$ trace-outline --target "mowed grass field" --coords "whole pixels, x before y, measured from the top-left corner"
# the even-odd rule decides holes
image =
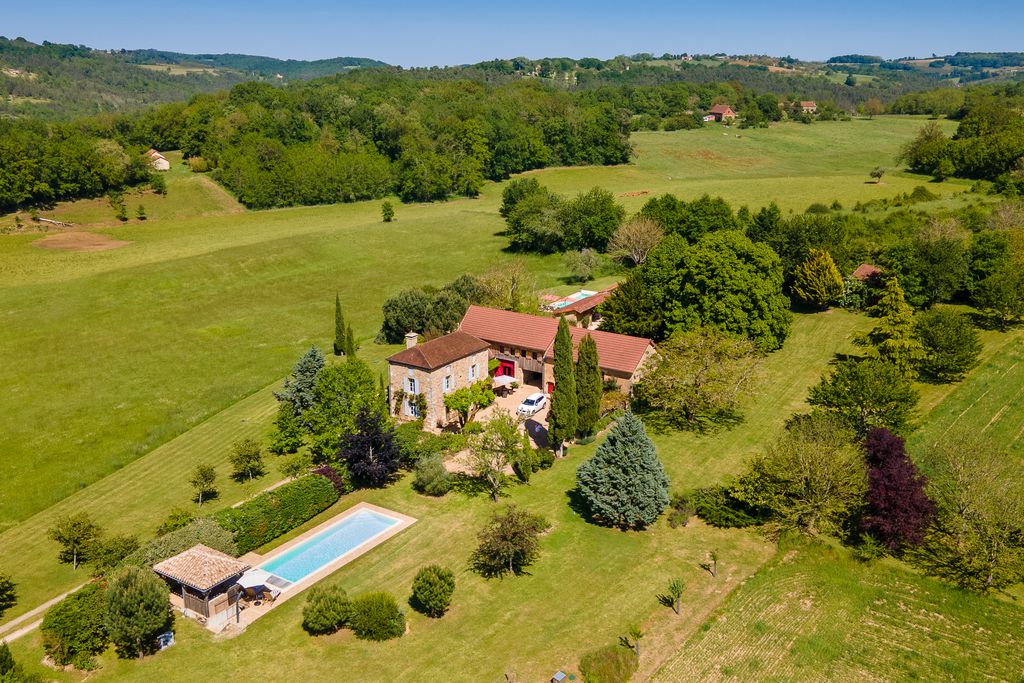
[[[276,545],[363,499],[417,517],[413,526],[326,579],[351,591],[386,589],[405,600],[417,568],[436,561],[456,569],[458,586],[452,613],[436,621],[411,613],[409,634],[385,645],[358,641],[347,634],[315,639],[301,631],[301,598],[287,602],[233,640],[216,638],[183,619],[178,621],[179,646],[139,664],[106,657],[92,678],[126,680],[181,680],[199,670],[224,677],[259,662],[252,675],[262,680],[322,680],[343,666],[363,680],[501,680],[505,672],[516,672],[523,681],[544,680],[557,669],[574,670],[581,652],[617,639],[631,623],[644,623],[649,632],[643,670],[649,676],[732,590],[771,556],[775,548],[752,531],[715,529],[698,523],[672,530],[663,517],[649,532],[625,532],[594,526],[580,518],[568,504],[576,467],[595,450],[593,445],[571,449],[569,457],[533,477],[529,486],[512,487],[508,499],[547,516],[554,526],[542,541],[543,555],[527,576],[487,581],[470,572],[467,565],[477,530],[494,506],[487,497],[454,493],[437,500],[413,493],[408,476],[388,489],[353,493]],[[87,509],[112,530],[149,530],[165,509],[188,500],[185,472],[205,452],[224,451],[235,437],[259,432],[258,421],[270,418],[274,402],[268,388],[57,506],[0,535],[0,542],[26,560],[17,577],[34,597],[45,586],[75,584],[81,577],[53,562],[53,544],[42,537],[50,513]],[[835,351],[850,351],[852,336],[866,327],[866,319],[842,311],[797,317],[791,344],[768,358],[764,389],[749,399],[746,421],[731,431],[700,437],[677,433],[653,435],[675,490],[711,482],[739,472],[746,457],[780,429],[789,412],[800,407],[810,385],[825,371]],[[658,603],[657,596],[672,577],[684,577],[688,586],[682,618]],[[37,632],[13,644],[18,661],[38,661],[40,642]],[[699,567],[713,548],[721,558],[717,580]],[[227,504],[244,492],[232,489],[219,504]],[[125,507],[120,501],[129,496],[137,503]],[[228,465],[221,459],[217,466],[223,475]]]
[[[488,184],[480,198],[427,205],[399,205],[397,223],[381,224],[377,202],[245,213],[207,177],[191,175],[178,165],[168,176],[169,196],[143,195],[150,220],[120,225],[103,199],[60,206],[52,215],[130,244],[109,251],[79,252],[38,248],[39,234],[0,236],[0,319],[4,323],[5,343],[0,349],[0,427],[5,455],[0,472],[16,494],[0,498],[0,530],[18,522],[107,475],[283,375],[305,346],[329,342],[333,293],[340,292],[349,317],[366,348],[377,330],[382,300],[403,288],[444,282],[464,272],[482,273],[511,257],[501,252],[500,185]],[[865,184],[867,168],[888,162],[922,122],[915,119],[887,118],[812,125],[787,124],[754,131],[728,131],[718,125],[697,131],[636,134],[636,164],[610,168],[556,169],[539,173],[542,181],[567,194],[600,184],[619,193],[631,210],[639,207],[647,196],[624,196],[633,191],[721,194],[734,203],[762,204],[774,199],[795,210],[837,196],[893,196],[922,181],[889,174],[882,185]],[[526,258],[542,287],[559,284],[565,270],[559,257]],[[959,187],[948,182],[937,189],[948,194]]]
[[[911,572],[893,560],[863,564],[851,559],[845,550],[813,543],[782,544],[775,559],[737,590],[658,673],[655,681],[851,681],[1018,681],[1024,673],[1024,632],[1020,625],[1024,611],[1017,605],[967,593]]]

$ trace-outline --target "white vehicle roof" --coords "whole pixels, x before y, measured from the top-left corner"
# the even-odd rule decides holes
[[[525,400],[536,401],[540,399],[544,398],[544,394],[541,392],[535,392],[527,397]]]

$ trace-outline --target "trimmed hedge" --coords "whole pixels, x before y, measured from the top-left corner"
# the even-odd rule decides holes
[[[225,509],[215,515],[216,522],[233,534],[238,554],[244,554],[260,547],[304,523],[337,501],[340,495],[333,482],[320,474],[311,474],[262,494],[236,508]]]
[[[129,565],[143,567],[149,567],[163,560],[178,554],[198,544],[202,544],[230,555],[237,557],[238,553],[231,533],[210,518],[198,518],[182,528],[170,532],[148,542],[120,562],[119,566]]]
[[[105,623],[106,601],[106,591],[100,584],[91,583],[66,597],[48,609],[40,626],[45,652],[59,665],[71,664],[79,669],[86,670],[94,668],[93,657],[103,652],[108,647],[109,639]]]

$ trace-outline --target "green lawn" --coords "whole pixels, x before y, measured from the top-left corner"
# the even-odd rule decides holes
[[[5,434],[5,456],[0,472],[19,495],[0,499],[0,530],[16,523],[109,474],[282,375],[305,346],[329,342],[333,292],[340,292],[357,334],[369,348],[383,299],[405,287],[442,283],[464,272],[482,272],[504,260],[499,185],[488,184],[479,199],[398,207],[397,223],[381,224],[378,202],[242,213],[208,178],[189,174],[177,163],[168,175],[168,197],[147,196],[165,209],[152,208],[150,221],[111,225],[105,201],[77,202],[53,213],[79,222],[101,221],[93,230],[131,243],[120,249],[89,253],[46,250],[31,245],[39,235],[0,236],[0,313],[7,333],[0,354],[0,432]],[[621,193],[639,190],[720,193],[735,203],[761,204],[776,197],[788,208],[801,209],[813,201],[896,194],[921,181],[892,174],[881,187],[866,183],[866,169],[885,162],[921,123],[915,119],[883,118],[872,121],[781,125],[768,129],[723,133],[719,125],[696,131],[636,134],[637,164],[610,168],[556,169],[539,173],[544,182],[565,193],[600,184]],[[558,285],[565,271],[560,257],[527,258],[542,287]],[[645,201],[647,195],[622,198],[633,209]],[[939,192],[953,192],[959,185],[939,185]]]
[[[1019,331],[1004,334],[990,333],[989,347],[997,350],[990,359],[959,384],[953,386],[944,398],[930,414],[928,422],[911,437],[908,445],[912,453],[927,448],[951,431],[964,430],[982,434],[994,442],[1008,449],[1024,464],[1024,335]]]
[[[911,572],[894,560],[864,564],[852,560],[844,550],[819,544],[783,544],[774,560],[736,591],[706,623],[681,647],[677,655],[662,668],[654,680],[747,681],[944,681],[1019,680],[1024,670],[1024,610],[1018,605],[971,594]]]
[[[498,680],[505,671],[518,671],[521,680],[537,680],[559,668],[574,667],[582,650],[613,640],[632,622],[645,622],[667,654],[710,610],[772,554],[772,547],[753,532],[716,529],[699,524],[672,531],[663,518],[649,533],[623,533],[586,524],[567,504],[576,466],[593,451],[594,445],[573,449],[569,457],[510,492],[512,500],[548,516],[556,525],[544,541],[544,555],[528,577],[484,582],[465,568],[476,530],[492,507],[488,499],[453,493],[438,501],[412,493],[408,478],[388,489],[354,493],[280,542],[364,499],[415,516],[421,521],[328,578],[353,592],[381,587],[405,598],[417,568],[432,561],[450,564],[457,570],[459,585],[454,612],[437,622],[413,615],[410,635],[394,643],[376,646],[342,636],[314,640],[300,630],[302,600],[287,602],[236,639],[223,641],[184,623],[180,628],[182,645],[139,666],[106,658],[98,676],[141,680],[155,675],[175,680],[185,661],[223,675],[249,656],[260,662],[262,680],[289,680],[297,665],[309,680],[325,676],[337,662],[326,655],[343,647],[345,665],[362,672],[366,681],[449,675],[449,680]],[[185,471],[205,453],[224,453],[233,439],[256,433],[271,415],[274,404],[268,388],[136,462],[0,536],[0,542],[22,560],[14,578],[23,581],[24,605],[33,604],[82,578],[54,563],[54,545],[41,537],[53,513],[86,509],[113,530],[149,531],[170,506],[188,501]],[[838,311],[797,318],[791,343],[768,358],[766,384],[748,403],[748,420],[731,431],[706,436],[672,433],[653,437],[675,489],[715,482],[740,470],[744,459],[781,428],[784,419],[801,405],[809,387],[825,369],[835,350],[849,350],[850,336],[865,327],[865,318]],[[688,580],[687,619],[678,619],[655,599],[669,579],[678,574]],[[698,567],[710,549],[719,551],[723,570],[716,581]],[[23,659],[37,657],[38,635],[16,643]],[[220,504],[237,499],[244,492],[233,487]],[[437,656],[438,643],[452,644],[442,659]],[[217,463],[221,473],[227,469],[222,456]]]

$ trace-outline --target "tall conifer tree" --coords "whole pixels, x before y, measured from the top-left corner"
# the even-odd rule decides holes
[[[345,335],[343,349],[346,356],[353,357],[356,355],[357,347],[351,325],[348,325],[345,331]]]
[[[333,348],[334,350],[334,355],[339,356],[346,352],[346,329],[340,299],[340,295],[336,293],[335,320],[335,336]]]
[[[867,347],[869,356],[893,364],[905,377],[912,378],[916,375],[916,367],[926,354],[923,346],[916,336],[913,309],[906,301],[904,292],[895,276],[887,281],[884,293],[879,301],[871,310],[879,319],[879,323],[858,342]]]
[[[551,446],[561,453],[563,444],[575,436],[578,422],[578,411],[575,369],[573,358],[572,338],[567,321],[563,316],[560,320],[554,343],[554,388],[551,398],[551,407],[549,417],[549,434]]]
[[[599,365],[597,348],[596,343],[591,335],[587,334],[580,342],[576,367],[576,380],[578,411],[578,419],[577,430],[580,435],[586,436],[592,433],[600,415],[600,407],[603,384],[603,379]]]
[[[577,469],[577,486],[593,517],[602,523],[627,528],[643,528],[653,523],[670,502],[668,492],[669,480],[657,455],[655,447],[648,437],[641,421],[631,412],[627,412],[598,447],[594,455]]]

